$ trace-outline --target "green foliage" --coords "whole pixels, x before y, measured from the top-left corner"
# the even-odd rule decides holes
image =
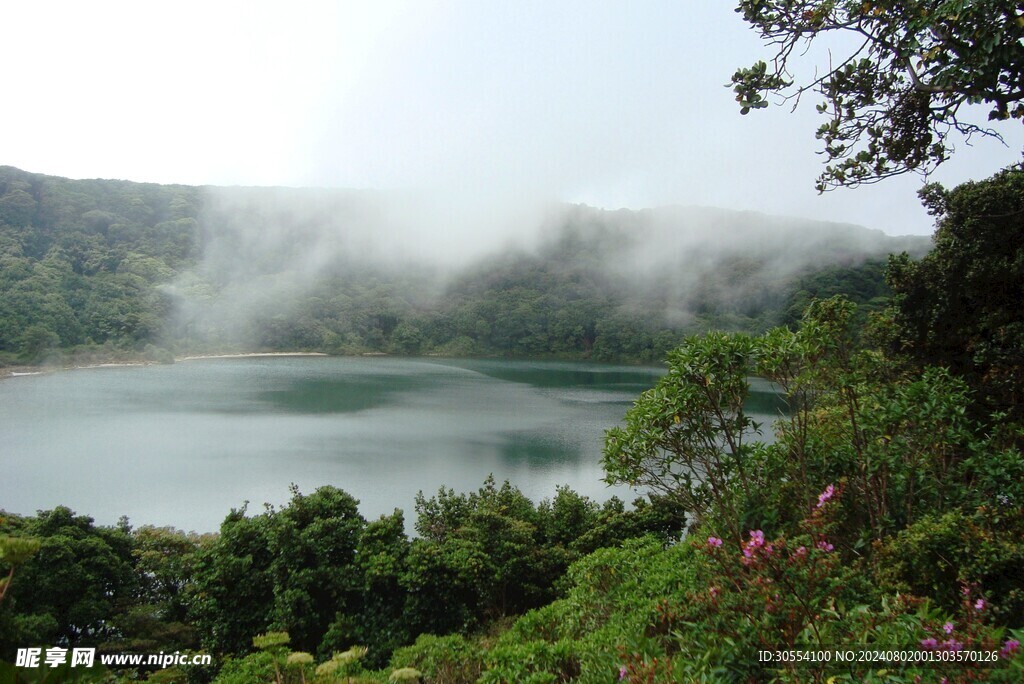
[[[989,119],[1024,119],[1024,93],[1018,85],[1024,80],[1024,26],[1017,3],[1008,0],[934,1],[741,0],[737,11],[776,50],[771,66],[761,61],[750,68],[737,70],[731,79],[742,113],[765,107],[771,93],[797,100],[810,91],[822,97],[817,111],[828,118],[816,132],[830,164],[818,180],[818,189],[868,183],[909,171],[928,172],[951,155],[950,133],[996,135],[960,117],[961,106],[983,103],[991,107]],[[854,43],[840,44],[842,51],[809,81],[798,85],[791,80],[793,54],[805,55],[812,43],[833,36],[850,35]]]
[[[934,251],[916,263],[904,255],[892,258],[888,278],[895,294],[894,309],[895,339],[899,351],[909,355],[918,366],[928,364],[948,367],[978,393],[984,412],[993,416],[993,423],[1020,420],[1024,403],[1024,329],[1021,313],[1024,285],[1024,169],[1013,166],[984,181],[967,183],[948,191],[937,185],[927,186],[921,193],[929,212],[938,217]]]
[[[388,680],[390,682],[410,682],[415,683],[420,681],[421,673],[414,668],[410,667],[396,669],[389,675]]]
[[[931,597],[943,610],[954,612],[960,604],[965,590],[985,602],[985,617],[999,624],[1024,625],[1024,590],[1019,577],[1019,570],[1024,560],[1024,553],[1019,542],[1024,532],[1024,515],[1019,507],[1001,506],[997,503],[968,512],[960,509],[922,519],[887,540],[877,553],[875,575],[883,586],[891,591]]]
[[[214,684],[251,684],[276,682],[277,676],[275,669],[277,662],[277,656],[267,651],[259,651],[241,658],[230,658],[226,659],[217,676],[214,680]]]
[[[1006,420],[1006,414],[984,416],[965,381],[945,368],[919,367],[907,374],[905,362],[861,345],[850,302],[835,298],[810,305],[798,330],[775,329],[756,339],[716,335],[692,339],[671,359],[672,371],[627,414],[627,427],[609,432],[604,466],[614,480],[648,479],[652,485],[702,507],[687,564],[693,574],[684,591],[667,592],[656,617],[627,631],[633,636],[622,659],[623,677],[635,681],[696,681],[816,678],[836,674],[828,665],[758,664],[756,650],[850,643],[945,649],[971,648],[1006,653],[991,680],[1010,681],[1019,669],[1019,642],[1007,638],[1003,626],[1021,626],[1019,568],[1021,453],[1012,445],[1020,424],[986,429],[987,420]],[[776,425],[776,443],[737,450],[729,433],[749,430],[742,413],[745,376],[754,372],[773,381],[785,392],[790,410]],[[529,628],[550,642],[564,637],[565,614],[540,611],[523,618],[509,633]],[[908,664],[888,669],[891,681],[914,681],[927,670]],[[588,579],[599,596],[610,596],[609,573]],[[744,469],[756,487],[744,487],[738,475]],[[616,607],[604,612],[614,625]],[[1020,317],[1003,304],[1003,315]],[[958,669],[939,667],[948,677]]]
[[[124,529],[96,527],[90,517],[76,515],[64,506],[41,513],[37,517],[21,520],[11,517],[3,521],[3,531],[35,539],[39,550],[19,566],[16,577],[0,606],[0,624],[6,625],[0,633],[0,653],[10,660],[15,648],[32,643],[63,643],[78,646],[97,646],[120,636],[110,618],[120,613],[123,603],[133,596],[136,589],[131,552],[131,538]]]
[[[473,627],[481,621],[520,612],[549,598],[550,585],[563,568],[553,567],[547,549],[543,548],[538,530],[538,514],[532,503],[507,481],[499,488],[490,477],[479,491],[466,496],[442,489],[437,496],[427,499],[421,493],[416,500],[417,518],[416,529],[424,537],[411,543],[409,565],[403,581],[409,597],[405,615],[419,631],[443,634]],[[434,602],[439,598],[446,609],[442,614],[436,611]]]
[[[514,682],[528,682],[532,684],[553,684],[557,682],[571,681],[581,673],[577,654],[577,643],[568,641],[559,641],[552,643],[535,639],[515,644],[500,644],[489,650],[486,656],[486,668],[479,680],[483,684],[510,684]]]
[[[500,488],[490,477],[479,491],[466,495],[443,489],[429,499],[418,495],[416,531],[423,537],[412,542],[403,583],[408,595],[403,618],[418,632],[442,634],[481,626],[504,616],[520,614],[553,599],[560,580],[570,563],[597,548],[617,545],[630,538],[654,533],[665,539],[681,535],[684,514],[673,501],[653,496],[650,501],[637,500],[634,510],[627,511],[616,498],[601,506],[562,487],[554,499],[535,506],[506,481]],[[446,607],[441,613],[435,609],[438,601]]]
[[[487,667],[481,681],[568,681],[594,682],[761,681],[867,681],[868,671],[864,665],[837,666],[833,663],[759,663],[757,650],[833,648],[844,643],[867,649],[966,649],[1005,653],[996,667],[968,669],[992,681],[1012,681],[1024,663],[1012,639],[1020,635],[991,625],[991,605],[976,602],[981,593],[964,594],[957,585],[958,600],[947,610],[940,610],[923,599],[877,592],[867,575],[846,563],[830,541],[841,519],[844,494],[835,489],[822,498],[822,506],[808,505],[801,528],[791,536],[769,537],[754,529],[741,544],[703,534],[686,543],[666,548],[652,540],[629,542],[624,548],[602,550],[576,563],[568,572],[572,584],[565,598],[522,616],[483,655]],[[895,662],[886,666],[888,682],[917,682],[919,677],[947,677],[954,682],[966,671],[955,663],[922,666]]]
[[[798,332],[777,329],[757,338],[719,333],[691,339],[669,357],[669,371],[655,388],[643,394],[626,416],[626,426],[607,432],[604,465],[610,481],[642,484],[677,499],[695,514],[695,522],[714,520],[724,534],[739,542],[745,529],[795,525],[794,503],[811,501],[828,485],[842,483],[848,493],[842,540],[857,548],[870,536],[880,538],[927,514],[954,505],[978,505],[996,496],[1015,497],[1014,477],[1021,467],[1020,456],[997,435],[985,434],[969,416],[971,401],[966,384],[941,369],[926,369],[916,377],[899,377],[896,367],[877,352],[858,347],[851,303],[835,298],[811,305]],[[776,423],[776,443],[768,445],[755,441],[756,427],[744,411],[749,375],[756,373],[774,382],[787,394],[790,415]]]
[[[367,523],[361,534],[356,551],[357,574],[361,579],[361,608],[357,617],[349,618],[344,614],[339,615],[321,642],[321,653],[333,652],[353,643],[373,644],[374,648],[366,659],[369,666],[382,666],[392,651],[411,640],[410,624],[405,615],[406,592],[402,584],[403,574],[407,566],[409,543],[404,530],[404,515],[397,508],[391,516],[381,516],[378,520]]]
[[[204,647],[219,653],[230,654],[247,653],[251,645],[251,636],[268,630],[271,623],[271,610],[274,599],[274,583],[270,568],[273,559],[269,550],[270,515],[247,517],[244,508],[232,511],[221,525],[219,536],[214,542],[200,551],[195,569],[196,597],[190,611],[201,634]]]
[[[177,650],[193,650],[199,647],[198,634],[190,619],[189,612],[195,593],[195,574],[200,546],[210,543],[210,538],[169,528],[145,526],[132,531],[132,553],[137,589],[132,605],[115,621],[124,638],[118,645],[123,652],[146,653]]]
[[[368,651],[366,647],[354,646],[343,652],[336,652],[330,659],[319,665],[316,669],[316,674],[318,679],[338,681],[342,678],[347,679],[363,671],[362,661]]]
[[[280,511],[269,509],[263,515],[247,517],[244,509],[232,512],[222,524],[219,538],[201,553],[198,562],[196,590],[198,597],[193,610],[208,647],[222,652],[245,653],[251,635],[275,626],[288,631],[294,644],[304,650],[315,651],[337,613],[358,605],[359,577],[354,567],[355,551],[364,523],[354,499],[337,488],[323,487],[305,497],[294,488],[291,503]]]
[[[887,262],[882,260],[870,260],[856,266],[836,266],[826,268],[798,279],[783,306],[781,317],[778,323],[794,329],[798,327],[808,306],[815,300],[823,300],[842,294],[858,306],[854,320],[862,328],[870,315],[883,311],[888,304],[892,293],[885,280]]]
[[[699,338],[693,336],[668,356],[668,372],[654,388],[642,394],[627,414],[625,427],[612,429],[607,432],[603,464],[610,483],[623,483],[650,488],[681,500],[684,507],[701,520],[714,505],[719,511],[732,511],[731,520],[739,520],[733,495],[740,492],[749,498],[757,484],[747,467],[757,426],[743,408],[750,389],[746,378],[754,368],[755,342],[747,336],[712,333]]]
[[[357,508],[358,502],[343,491],[332,487],[322,487],[312,494],[303,496],[293,487],[293,496],[289,505],[271,516],[269,552],[272,558],[270,569],[274,582],[274,624],[284,627],[292,637],[294,645],[305,650],[316,650],[325,631],[338,612],[345,612],[358,605],[360,576],[354,564],[357,545],[365,523]]]
[[[651,532],[662,539],[679,538],[684,514],[668,499],[653,497],[628,511],[617,499],[601,505],[562,487],[554,499],[536,506],[515,487],[488,479],[478,491],[462,495],[443,489],[434,497],[417,496],[415,527],[421,537],[408,540],[401,511],[368,523],[359,516],[354,499],[328,486],[307,497],[295,491],[289,506],[249,517],[244,509],[230,513],[214,540],[189,540],[148,528],[136,538],[146,551],[135,555],[154,571],[144,574],[143,586],[157,588],[157,603],[171,608],[183,596],[205,647],[216,653],[242,655],[250,651],[251,635],[286,628],[295,648],[325,657],[363,643],[371,647],[363,660],[365,667],[383,667],[394,652],[423,634],[463,634],[552,601],[569,564],[598,546],[619,544],[634,536]],[[411,665],[428,673],[439,665],[421,653],[408,661],[392,660],[392,667]],[[182,585],[175,579],[182,568],[192,568],[193,578]],[[153,549],[167,549],[167,557],[155,562]],[[166,576],[171,581],[166,591],[158,581]]]
[[[648,538],[626,542],[621,548],[600,550],[576,562],[569,570],[565,597],[519,618],[484,655],[489,671],[484,673],[486,681],[517,681],[525,677],[533,677],[538,681],[565,681],[571,677],[584,682],[606,682],[616,679],[620,666],[620,651],[625,648],[643,649],[654,646],[644,628],[657,614],[659,603],[667,597],[683,597],[695,578],[689,546],[679,545],[665,549],[657,539]]]
[[[252,642],[254,647],[259,650],[270,651],[280,647],[290,644],[290,637],[288,632],[270,632],[253,637]]]
[[[40,549],[40,542],[36,539],[7,536],[0,536],[0,570],[6,570],[8,576],[0,578],[0,603],[9,589],[13,580],[16,569],[30,559]]]
[[[396,650],[391,657],[390,664],[391,669],[413,668],[421,673],[424,680],[433,684],[456,684],[462,682],[475,682],[480,676],[483,666],[478,648],[462,636],[457,634],[440,637],[430,634],[419,635],[414,644]]]

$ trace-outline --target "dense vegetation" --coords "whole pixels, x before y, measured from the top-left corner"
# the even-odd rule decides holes
[[[894,239],[859,228],[712,210],[600,211],[584,207],[562,208],[547,223],[537,246],[482,258],[457,268],[383,258],[367,248],[387,226],[375,218],[376,198],[355,192],[205,188],[55,178],[0,167],[0,363],[67,362],[90,358],[130,357],[168,360],[174,355],[234,351],[320,351],[343,354],[367,353],[534,356],[658,362],[687,333],[718,329],[758,332],[783,322],[793,323],[810,295],[840,291],[862,302],[886,293],[879,264],[889,252],[907,249],[920,256],[927,240]]]
[[[668,374],[635,402],[623,426],[608,431],[603,464],[609,481],[632,483],[654,493],[628,511],[616,500],[600,506],[567,490],[535,506],[511,485],[489,482],[470,495],[446,491],[416,500],[415,538],[407,537],[401,512],[366,522],[350,495],[332,487],[294,496],[288,506],[251,515],[243,508],[228,514],[218,534],[200,537],[169,530],[100,527],[66,509],[3,518],[0,545],[12,574],[0,599],[0,653],[28,644],[94,645],[108,651],[145,652],[204,649],[217,657],[216,668],[170,668],[152,673],[155,681],[277,682],[336,681],[515,682],[848,681],[1019,681],[1024,673],[1024,545],[1024,423],[1018,409],[1022,388],[1019,293],[1024,282],[1024,170],[1014,167],[982,182],[922,193],[939,220],[933,252],[918,262],[894,256],[888,271],[893,305],[864,319],[846,297],[811,300],[797,324],[756,334],[719,332],[690,337],[668,355]],[[790,405],[771,445],[753,441],[753,425],[744,408],[751,374],[779,384]],[[758,652],[782,649],[898,651],[933,660],[875,663],[760,661]],[[824,280],[806,279],[802,289],[828,295],[829,279],[854,276],[838,271]],[[957,661],[968,654],[993,659],[986,663]]]
[[[253,667],[247,660],[232,661],[253,650],[253,636],[275,627],[289,630],[292,646],[324,660],[354,644],[371,644],[363,665],[384,666],[394,649],[411,643],[419,634],[466,634],[551,602],[569,565],[594,550],[648,534],[667,543],[677,537],[684,524],[683,512],[671,501],[655,497],[627,509],[615,498],[601,505],[562,488],[553,500],[534,505],[512,486],[488,480],[479,491],[466,495],[446,490],[416,500],[415,539],[407,536],[402,511],[367,522],[358,512],[357,501],[339,489],[325,486],[306,496],[296,490],[288,506],[249,516],[244,508],[230,512],[216,535],[195,535],[164,528],[97,527],[91,519],[61,507],[29,518],[5,514],[0,525],[5,550],[14,539],[36,539],[37,545],[17,561],[16,579],[0,607],[0,655],[11,663],[16,648],[32,644],[69,644],[120,653],[151,653],[202,648],[227,658],[223,681],[248,681],[229,673]]]

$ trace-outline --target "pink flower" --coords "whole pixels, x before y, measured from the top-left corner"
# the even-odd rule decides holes
[[[821,549],[827,552],[830,552],[834,550],[834,546],[830,543],[823,539],[817,543],[817,548]]]
[[[974,609],[979,612],[984,610],[986,604],[982,598],[978,598],[974,605]]]
[[[921,647],[928,650],[933,650],[937,648],[938,644],[937,640],[934,638],[927,638],[920,641]]]
[[[625,679],[627,675],[628,671],[627,667],[623,665],[624,666],[620,666],[619,673],[619,681],[621,681]]]
[[[796,550],[794,555],[802,558],[807,555],[807,548],[804,546],[799,546]]]
[[[756,550],[764,546],[764,533],[760,530],[752,530],[750,533],[750,538],[742,550],[744,558],[741,560],[746,566],[755,561],[755,554]],[[770,544],[766,550],[767,555],[771,554],[772,548]]]
[[[954,630],[954,626],[952,622],[947,621],[943,626],[943,630],[947,635],[951,634]]]
[[[818,496],[818,503],[816,507],[820,509],[828,501],[833,497],[835,490],[833,485],[829,484],[822,493]]]
[[[710,536],[707,541],[709,547],[715,548],[720,547],[723,543],[722,539],[712,536]]]
[[[960,642],[954,639],[950,639],[942,643],[944,649],[950,651],[958,651],[962,650],[963,646]]]
[[[712,585],[709,589],[709,593],[712,598],[718,597],[717,596],[719,592],[718,588]]]
[[[1000,652],[1002,657],[1009,657],[1016,653],[1020,648],[1020,641],[1016,639],[1009,639],[1004,644]]]

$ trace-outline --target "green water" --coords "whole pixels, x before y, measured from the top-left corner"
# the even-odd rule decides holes
[[[18,377],[0,383],[0,427],[3,435],[4,475],[0,482],[0,509],[28,514],[62,504],[109,524],[126,514],[134,524],[156,524],[203,531],[214,531],[230,509],[251,501],[250,510],[261,510],[262,503],[284,504],[293,481],[306,493],[325,483],[341,487],[361,500],[360,512],[371,518],[401,507],[410,519],[416,491],[434,492],[443,485],[463,492],[478,488],[488,475],[510,480],[535,500],[553,496],[560,483],[600,500],[615,494],[630,501],[636,493],[604,485],[599,462],[604,430],[619,423],[636,396],[657,381],[661,369],[550,362],[359,358],[281,357],[197,360],[168,366],[88,369],[42,376]],[[765,384],[756,385],[751,407],[766,422],[779,410],[778,400]]]

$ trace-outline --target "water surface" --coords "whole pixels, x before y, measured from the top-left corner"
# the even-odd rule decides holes
[[[26,514],[64,504],[107,525],[126,514],[133,524],[156,524],[203,531],[214,531],[230,509],[251,501],[250,510],[287,502],[289,482],[308,493],[325,483],[341,487],[361,501],[360,510],[368,519],[401,507],[410,521],[415,492],[435,493],[442,485],[462,492],[477,489],[488,475],[510,480],[535,501],[552,496],[560,483],[601,501],[614,494],[631,501],[635,493],[625,488],[608,488],[601,480],[600,456],[604,430],[619,423],[637,395],[657,382],[661,369],[553,362],[363,358],[279,357],[197,360],[166,366],[91,369],[12,379],[0,383],[0,415],[4,473],[0,483],[0,509]],[[775,410],[768,387],[755,387],[759,412]]]

